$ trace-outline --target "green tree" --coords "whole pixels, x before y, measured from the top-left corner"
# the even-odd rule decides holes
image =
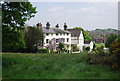
[[[36,12],[36,8],[32,6],[33,5],[29,2],[3,2],[2,5],[2,38],[3,36],[2,41],[2,51],[7,52],[13,52],[18,50],[18,48],[24,48],[25,46],[25,42],[24,42],[22,34],[24,27],[25,22],[31,18],[32,17],[34,17],[34,15]]]
[[[112,64],[112,68],[120,70],[120,36],[118,39],[111,43],[113,44],[110,44],[110,47],[109,47],[112,58],[111,60]]]
[[[58,47],[60,50],[60,52],[62,52],[64,48],[65,47],[63,43],[59,43]]]
[[[37,52],[38,50],[38,48],[42,48],[43,44],[44,37],[43,34],[42,29],[37,27],[27,27],[25,33],[25,41],[27,49],[27,52]]]
[[[78,50],[78,49],[77,45],[73,45],[72,48],[73,53],[74,52]]]
[[[81,29],[83,32],[84,37],[85,41],[89,40],[93,40],[92,39],[88,33],[88,32],[83,29],[84,28],[78,27],[74,27],[74,29]]]
[[[112,34],[110,35],[109,35],[107,40],[105,44],[106,47],[109,47],[110,44],[112,44],[112,42],[116,40],[118,37],[118,35],[116,34]]]

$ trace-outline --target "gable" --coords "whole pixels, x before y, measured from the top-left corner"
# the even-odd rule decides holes
[[[81,29],[68,29],[69,32],[71,32],[71,37],[79,37],[81,32]]]

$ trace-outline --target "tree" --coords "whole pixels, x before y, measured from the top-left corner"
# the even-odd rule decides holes
[[[73,45],[72,48],[73,53],[74,52],[78,50],[78,49],[77,45]]]
[[[60,52],[63,51],[64,47],[64,44],[63,43],[59,43],[58,47],[60,50]]]
[[[27,49],[26,48],[27,52],[36,52],[39,50],[37,49],[43,47],[43,42],[44,38],[43,33],[41,28],[35,27],[27,27],[26,31],[25,32],[25,41]]]
[[[111,46],[109,47],[112,58],[111,61],[112,59],[112,68],[120,70],[120,36],[116,41],[112,42],[113,43],[109,45]]]
[[[88,32],[83,29],[84,28],[78,27],[74,27],[74,29],[81,29],[83,32],[84,37],[85,41],[89,40],[93,40],[92,39],[88,33]]]
[[[24,27],[25,22],[31,18],[32,17],[34,17],[34,15],[36,12],[36,8],[32,6],[33,5],[29,2],[4,2],[2,5],[2,38],[3,36],[2,41],[2,49],[3,47],[2,51],[7,52],[12,52],[17,51],[19,47],[22,48],[26,47],[25,46],[25,42],[24,42],[22,34]]]
[[[112,44],[112,42],[116,40],[118,37],[118,35],[116,34],[112,34],[110,35],[109,35],[107,40],[105,44],[106,47],[109,47],[110,44]]]

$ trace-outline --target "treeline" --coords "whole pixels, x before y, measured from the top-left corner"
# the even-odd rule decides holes
[[[98,29],[90,31],[87,32],[91,35],[90,36],[94,37],[92,36],[109,36],[111,34],[118,34],[120,31],[116,29],[113,29],[109,28],[107,29]]]

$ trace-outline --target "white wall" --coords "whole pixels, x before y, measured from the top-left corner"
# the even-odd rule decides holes
[[[79,37],[71,37],[71,44],[78,44],[79,43],[78,38]]]
[[[71,36],[70,32],[68,36],[67,33],[61,35],[59,32],[58,35],[54,34],[53,35],[49,34],[49,35],[44,34],[44,38],[45,36],[44,41],[44,46],[50,45],[48,44],[50,43],[46,43],[46,39],[52,40],[50,39],[56,38],[54,39],[64,38],[65,40],[64,44],[68,44],[70,47],[68,50],[72,49],[71,48]],[[67,42],[67,38],[69,38],[69,42]]]
[[[78,46],[81,52],[83,50],[84,42],[84,38],[82,30],[79,37],[79,42],[77,46]]]

